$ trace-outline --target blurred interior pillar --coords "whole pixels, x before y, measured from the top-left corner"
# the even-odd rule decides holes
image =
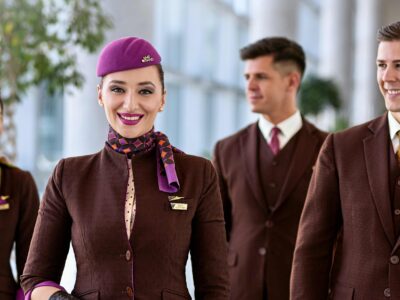
[[[377,44],[376,37],[377,29],[381,27],[382,17],[382,3],[378,0],[356,0],[355,31],[355,40],[353,58],[354,63],[353,82],[354,82],[353,89],[350,125],[356,125],[373,118],[380,113],[381,99],[376,81],[376,65],[375,67]]]
[[[353,11],[354,1],[344,0],[326,0],[321,2],[320,21],[320,33],[319,35],[320,43],[319,47],[320,51],[320,59],[318,69],[318,73],[325,78],[333,79],[340,89],[342,100],[342,109],[344,116],[348,118],[350,109],[352,85],[352,56],[348,49],[353,49]]]
[[[249,32],[250,42],[254,41],[267,36],[284,36],[295,40],[297,36],[298,20],[298,12],[299,0],[250,0],[250,27]]]

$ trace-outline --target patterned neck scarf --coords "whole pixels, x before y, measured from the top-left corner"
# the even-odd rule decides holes
[[[109,130],[107,144],[117,152],[125,154],[130,158],[138,154],[150,151],[156,146],[157,160],[157,173],[159,190],[168,193],[174,193],[178,191],[180,187],[176,172],[173,153],[183,153],[182,151],[174,147],[170,144],[167,136],[161,132],[155,132],[154,128],[140,137],[132,138],[124,138],[119,134],[109,125]]]

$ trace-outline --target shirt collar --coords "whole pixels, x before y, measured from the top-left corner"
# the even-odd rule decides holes
[[[281,131],[281,133],[285,138],[289,140],[292,137],[301,129],[302,125],[302,119],[301,115],[299,111],[296,111],[293,115],[281,122],[275,125],[270,122],[267,120],[261,115],[259,119],[258,125],[260,129],[261,132],[267,141],[269,141],[271,137],[271,130],[274,126],[278,127]]]
[[[397,131],[399,131],[400,129],[400,124],[393,116],[391,112],[388,112],[388,119],[389,131],[391,140],[393,140],[396,136]]]

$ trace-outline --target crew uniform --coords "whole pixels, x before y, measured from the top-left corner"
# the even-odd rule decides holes
[[[17,272],[18,276],[22,274],[23,269],[26,259],[36,219],[39,206],[39,199],[37,189],[33,179],[30,173],[22,170],[10,164],[3,158],[0,161],[0,300],[15,300],[16,294],[19,287],[19,281],[14,278],[10,264],[10,258],[14,244],[16,245],[15,252]]]

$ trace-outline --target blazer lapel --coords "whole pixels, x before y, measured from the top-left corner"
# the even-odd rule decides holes
[[[282,186],[281,191],[276,204],[273,210],[277,210],[284,202],[285,200],[302,177],[308,168],[312,168],[312,163],[315,158],[314,154],[318,145],[318,141],[316,137],[312,134],[312,129],[307,122],[303,118],[303,125],[298,134],[298,138],[296,146],[289,167],[285,180]]]
[[[368,179],[374,202],[381,222],[386,235],[391,245],[394,246],[395,237],[391,209],[391,205],[389,189],[389,185],[388,162],[389,158],[386,150],[386,146],[388,142],[388,136],[387,113],[385,115],[371,123],[368,128],[374,133],[367,137],[363,140],[365,160],[367,171]]]
[[[253,193],[254,197],[264,210],[268,213],[268,208],[261,188],[261,184],[258,167],[259,167],[258,139],[258,125],[259,124],[255,123],[251,125],[244,135],[241,136],[239,148],[240,147],[241,158],[243,165],[244,173],[243,175],[247,181],[252,193]]]

